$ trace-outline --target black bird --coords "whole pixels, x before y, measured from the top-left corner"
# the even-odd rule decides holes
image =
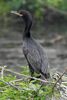
[[[12,11],[10,12],[19,16],[20,19],[20,17],[23,18],[23,19],[25,23],[25,28],[23,36],[23,52],[26,59],[28,63],[30,72],[32,77],[34,73],[35,72],[40,74],[45,78],[49,78],[50,76],[49,72],[49,68],[47,67],[49,67],[48,60],[46,54],[46,52],[44,52],[40,44],[37,43],[32,37],[30,33],[30,31],[32,24],[32,17],[30,13],[28,11],[24,10],[19,10],[21,11],[16,12],[18,11]]]

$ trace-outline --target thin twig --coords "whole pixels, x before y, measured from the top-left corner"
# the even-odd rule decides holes
[[[20,89],[14,85],[13,84],[9,82],[9,85],[18,90]]]
[[[4,70],[6,66],[3,66],[1,70],[1,79],[3,79],[4,74]]]
[[[46,83],[50,83],[48,81],[40,79],[33,77],[27,75],[21,74],[17,72],[13,71],[9,69],[4,69],[5,71],[10,72],[17,75],[25,77],[28,79],[28,78],[32,78],[32,79],[40,81]],[[0,68],[2,68],[1,65]]]
[[[9,82],[12,82],[10,83],[15,82],[19,82],[23,80],[22,77],[21,79],[17,79]]]
[[[65,73],[67,71],[67,67],[62,74],[55,83],[52,88],[53,91],[54,89],[54,88],[62,77]]]
[[[67,82],[62,82],[63,84],[67,84]]]
[[[17,82],[19,82],[23,80],[22,77],[21,79],[17,79],[12,81],[10,81],[10,83]],[[54,84],[56,82],[46,81],[44,82],[46,83],[50,83]],[[41,80],[36,78],[35,80],[37,80],[43,82],[45,81],[43,80]],[[32,78],[34,78],[33,76]]]
[[[18,88],[11,83],[9,82],[5,82],[4,80],[0,80],[1,82],[5,83],[5,84],[10,86],[18,90],[20,89]]]

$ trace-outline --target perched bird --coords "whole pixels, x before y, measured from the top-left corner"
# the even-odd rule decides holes
[[[20,19],[20,17],[23,18],[23,19],[25,23],[25,29],[23,35],[23,52],[26,59],[28,63],[30,72],[32,77],[34,73],[35,72],[41,74],[45,79],[46,77],[46,79],[50,77],[49,70],[48,66],[49,68],[48,60],[46,54],[46,52],[44,52],[42,46],[35,41],[31,35],[30,31],[32,24],[32,17],[30,13],[28,11],[24,10],[19,10],[21,11],[16,12],[18,11],[12,11],[10,12],[19,16]]]

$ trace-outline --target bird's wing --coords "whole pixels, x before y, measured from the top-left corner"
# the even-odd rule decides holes
[[[34,70],[40,70],[41,64],[41,57],[38,50],[36,49],[31,49],[31,47],[29,51],[28,49],[27,59],[29,63],[30,63]]]
[[[45,53],[43,57],[42,58],[42,64],[41,71],[44,73],[49,73],[49,66],[47,54]]]

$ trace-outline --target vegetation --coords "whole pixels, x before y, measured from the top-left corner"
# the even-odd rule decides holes
[[[12,100],[46,100],[47,97],[48,99],[49,100],[49,98],[52,98],[52,95],[56,96],[57,99],[60,95],[59,92],[56,91],[58,90],[52,91],[52,86],[54,86],[50,83],[47,84],[49,85],[45,85],[41,86],[41,82],[36,80],[34,80],[30,82],[28,77],[28,80],[27,77],[25,78],[22,77],[22,79],[17,79],[16,75],[11,75],[14,74],[23,75],[25,72],[25,75],[29,76],[27,75],[29,75],[28,70],[25,69],[28,67],[24,68],[23,69],[23,73],[21,74],[16,72],[14,72],[10,70],[6,69],[7,70],[3,69],[5,70],[2,69],[1,73],[0,84],[0,99],[3,100],[9,100],[7,99]],[[13,73],[11,74],[7,74],[6,76],[2,76],[4,75],[4,72],[2,71],[9,71]]]
[[[14,87],[9,86],[9,84],[7,85],[4,84],[4,82],[0,82],[0,99],[3,100],[9,100],[7,99],[12,100],[33,100],[31,99],[38,100],[47,100],[45,99],[47,95],[51,95],[52,91],[51,93],[51,88],[46,86],[44,87],[43,88],[43,89],[38,90],[40,87],[40,85],[27,82],[14,82],[13,85],[17,85],[16,86],[18,89],[17,84],[19,87],[19,89],[18,90],[13,88]],[[9,83],[11,78],[11,81],[14,80],[14,77],[9,75],[10,76],[4,77],[5,82],[7,82],[8,81]]]
[[[63,11],[67,11],[67,0],[32,0],[34,1],[30,0],[0,0],[0,14],[3,14],[9,12],[11,10],[17,10],[22,8],[25,9],[29,10],[33,12],[34,12],[34,13],[37,17],[41,17],[42,13],[43,15],[44,8],[47,4],[47,6],[52,6],[59,9]]]

